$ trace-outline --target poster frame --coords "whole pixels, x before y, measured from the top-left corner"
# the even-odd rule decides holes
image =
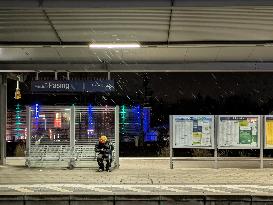
[[[217,149],[260,149],[261,147],[261,115],[219,115],[218,118],[217,128],[218,132],[216,138],[217,136]],[[220,141],[221,137],[220,130],[220,122],[221,124],[220,118],[223,117],[253,117],[258,118],[258,125],[257,130],[258,134],[257,139],[257,146],[253,147],[255,146],[221,146]]]
[[[215,116],[213,115],[170,115],[173,117],[169,119],[172,120],[171,127],[170,126],[172,133],[172,140],[171,138],[172,144],[172,148],[175,149],[185,148],[194,149],[214,149],[215,147]],[[212,130],[211,145],[209,146],[190,146],[185,145],[179,146],[180,145],[176,146],[175,143],[175,139],[176,139],[174,126],[175,118],[177,117],[211,117],[212,119],[212,124],[211,128]]]
[[[263,124],[264,122],[263,126],[264,134],[264,147],[262,148],[266,149],[270,150],[268,149],[273,149],[273,145],[267,145],[267,136],[266,132],[267,134],[266,129],[266,118],[268,117],[272,117],[273,119],[273,115],[264,115]]]

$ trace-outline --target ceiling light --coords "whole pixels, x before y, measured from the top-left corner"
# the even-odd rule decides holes
[[[136,43],[120,43],[116,44],[102,43],[91,43],[93,44],[89,44],[89,48],[99,48],[97,49],[102,48],[100,49],[106,48],[110,49],[121,48],[140,48],[140,44]]]

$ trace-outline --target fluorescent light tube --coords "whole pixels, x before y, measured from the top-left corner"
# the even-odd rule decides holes
[[[101,49],[106,48],[110,49],[121,48],[140,48],[140,44],[136,43],[120,43],[116,44],[104,43],[91,43],[93,44],[89,44],[89,48],[103,48]]]

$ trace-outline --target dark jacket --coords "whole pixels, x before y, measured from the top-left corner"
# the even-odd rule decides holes
[[[110,143],[108,141],[105,143],[100,143],[96,144],[95,148],[95,152],[99,152],[99,154],[107,154],[112,155],[112,151],[114,150],[114,146]]]

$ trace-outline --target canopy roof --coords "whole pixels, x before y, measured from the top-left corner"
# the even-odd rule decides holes
[[[0,0],[0,71],[55,71],[67,70],[76,71],[146,71],[196,71],[269,70],[273,69],[272,63],[273,57],[273,0],[231,0],[227,1],[217,0],[117,0]],[[93,42],[122,43],[139,42],[142,48],[132,49],[89,49],[88,44]]]

